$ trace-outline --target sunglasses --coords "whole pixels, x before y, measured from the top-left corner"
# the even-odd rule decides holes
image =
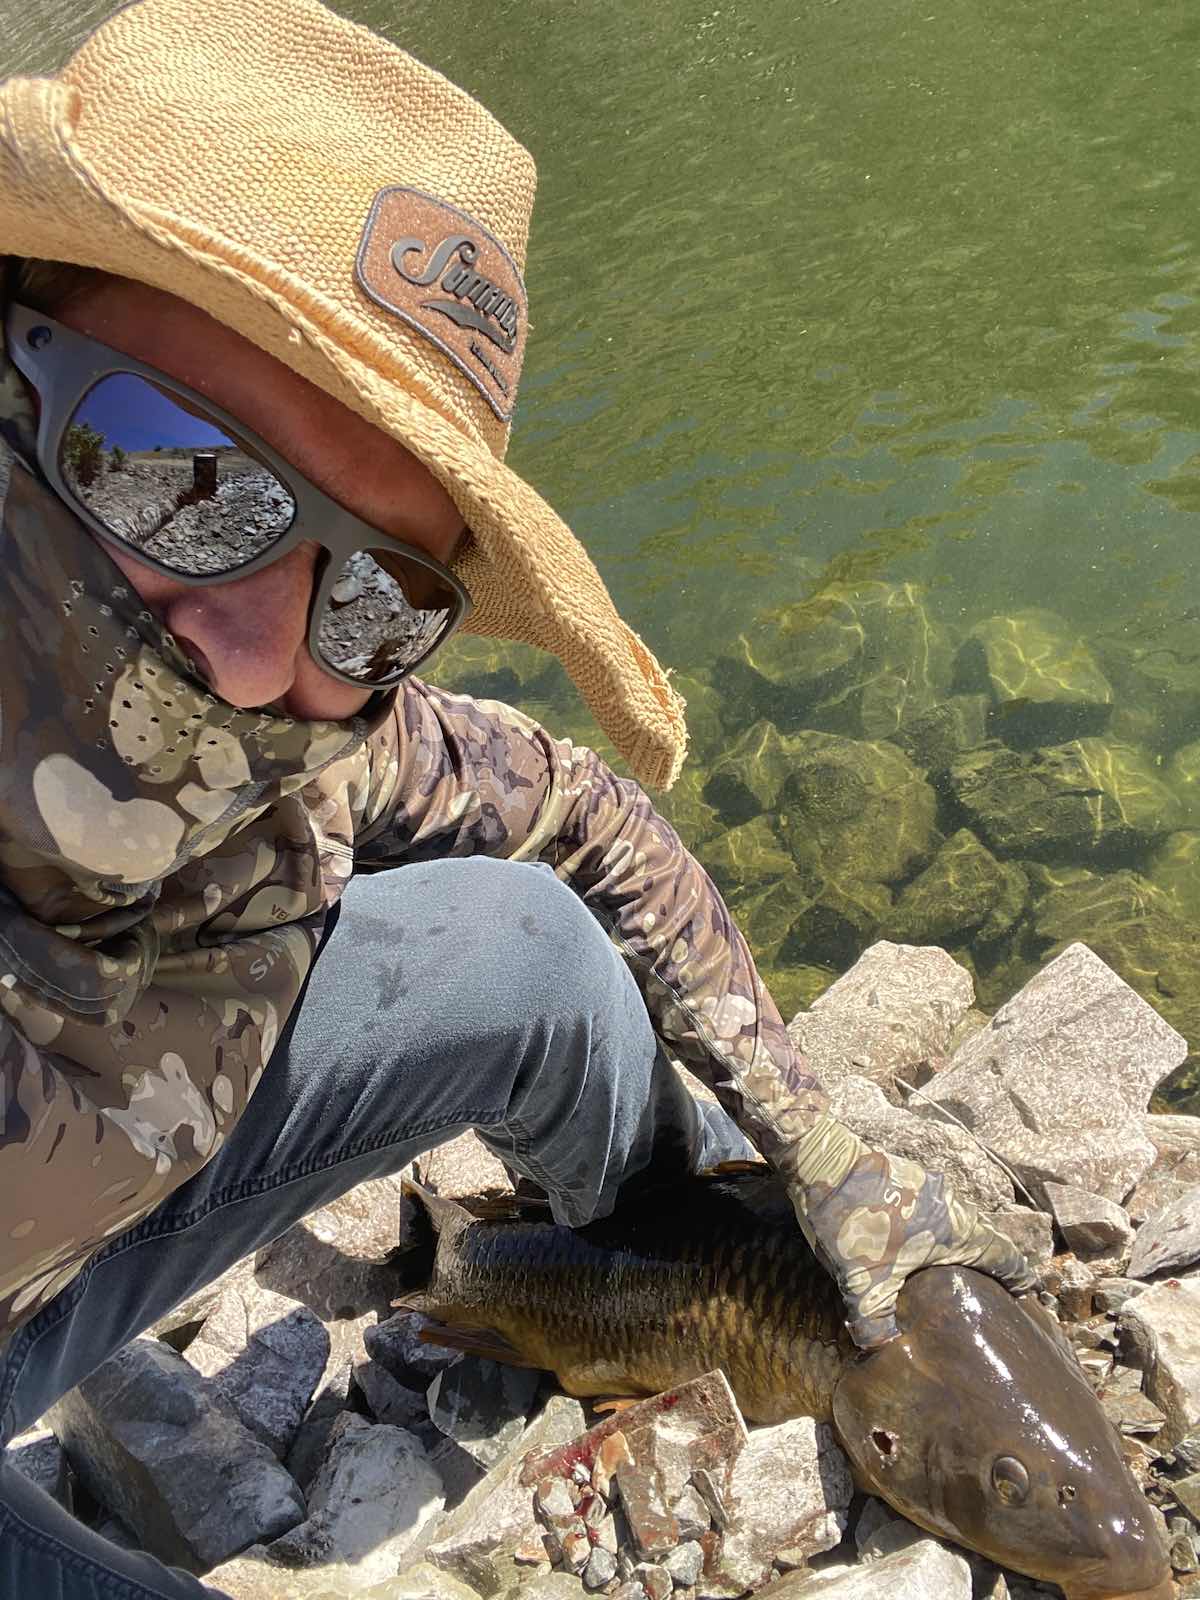
[[[321,546],[310,607],[308,645],[316,664],[342,682],[375,688],[394,686],[451,637],[470,609],[470,595],[453,573],[431,556],[372,527],[329,498],[228,413],[182,383],[24,306],[12,304],[5,327],[10,357],[41,398],[36,455],[47,481],[93,531],[160,573],[194,587],[212,585],[251,575],[308,540]]]

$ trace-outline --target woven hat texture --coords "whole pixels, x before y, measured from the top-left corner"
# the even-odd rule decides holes
[[[474,99],[400,48],[310,0],[139,0],[106,21],[53,78],[11,78],[0,86],[0,248],[7,254],[81,263],[161,287],[207,311],[403,443],[445,486],[470,529],[454,562],[475,603],[466,627],[481,634],[530,643],[558,655],[600,724],[643,784],[670,787],[687,745],[682,702],[652,654],[618,615],[592,561],[553,509],[503,462],[524,337],[523,270],[536,175],[530,154]],[[475,298],[443,298],[437,314],[423,311],[418,270],[433,258],[403,237],[388,256],[383,217],[390,204],[406,216],[441,216],[447,239],[470,239],[453,268]],[[511,304],[506,329],[498,330],[478,309]],[[382,237],[375,277],[359,268]],[[379,271],[396,283],[398,299],[379,294]]]

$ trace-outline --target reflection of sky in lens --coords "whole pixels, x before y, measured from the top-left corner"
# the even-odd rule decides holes
[[[184,448],[224,446],[231,442],[218,426],[191,414],[150,383],[132,374],[116,374],[104,379],[87,394],[72,421],[86,423],[104,436],[106,450],[118,445],[127,452],[153,450],[155,446]]]

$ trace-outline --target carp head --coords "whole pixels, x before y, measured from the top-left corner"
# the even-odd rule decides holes
[[[930,1267],[911,1276],[897,1302],[901,1336],[854,1362],[841,1377],[833,1399],[834,1425],[862,1483],[912,1521],[1018,1572],[1060,1584],[1070,1600],[1159,1600],[1173,1593],[1169,1566],[1148,1505],[1125,1465],[1114,1430],[1056,1325],[1036,1302],[1020,1303],[992,1278],[958,1267]]]

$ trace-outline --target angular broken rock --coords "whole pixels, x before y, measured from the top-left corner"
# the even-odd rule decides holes
[[[423,1341],[420,1336],[422,1330],[435,1326],[418,1312],[400,1310],[365,1330],[364,1341],[367,1353],[401,1383],[424,1394],[433,1378],[444,1368],[461,1360],[462,1351]]]
[[[444,1504],[440,1479],[426,1459],[419,1441],[400,1428],[372,1424],[347,1412],[332,1433],[329,1455],[309,1490],[309,1518],[267,1547],[259,1546],[208,1575],[206,1581],[219,1589],[224,1587],[239,1600],[256,1600],[285,1593],[293,1600],[305,1600],[329,1589],[348,1596],[394,1575],[403,1563],[417,1559]]]
[[[1165,1271],[1181,1271],[1200,1261],[1200,1185],[1187,1190],[1171,1204],[1147,1220],[1136,1236],[1126,1272],[1130,1278],[1144,1279]]]
[[[54,1405],[46,1416],[89,1492],[135,1531],[143,1547],[167,1563],[202,1573],[248,1545],[274,1538],[299,1522],[305,1513],[303,1496],[271,1450],[210,1398],[203,1379],[179,1355],[154,1339],[138,1339],[125,1347]]]
[[[382,1261],[400,1242],[401,1177],[389,1176],[359,1184],[333,1202],[309,1214],[272,1243],[257,1251],[254,1274],[261,1284],[310,1307],[323,1320],[350,1319],[372,1310],[386,1318],[395,1288],[395,1271]]]
[[[801,1417],[770,1427],[756,1428],[732,1462],[726,1489],[731,1521],[704,1577],[704,1594],[737,1596],[760,1586],[769,1576],[776,1551],[783,1549],[808,1557],[840,1543],[853,1491],[849,1467],[827,1424]]]
[[[429,1418],[440,1432],[455,1442],[486,1469],[492,1468],[522,1434],[542,1380],[542,1372],[480,1359],[455,1364],[441,1370],[428,1385],[427,1398]]]
[[[653,1560],[680,1543],[681,1530],[673,1509],[692,1477],[707,1471],[717,1482],[719,1494],[724,1498],[726,1479],[747,1439],[746,1427],[723,1372],[709,1373],[631,1406],[556,1449],[527,1460],[523,1481],[533,1486],[552,1476],[569,1477],[576,1465],[590,1472],[606,1439],[619,1432],[625,1442],[625,1457],[615,1468],[614,1477],[637,1552],[644,1559]]]
[[[831,1094],[831,1112],[869,1145],[918,1162],[928,1171],[942,1173],[960,1197],[974,1202],[989,1213],[1013,1204],[1014,1190],[1010,1178],[972,1135],[953,1124],[929,1120],[890,1103],[879,1086],[854,1073],[826,1085]]]
[[[1050,1214],[1014,1203],[990,1214],[987,1219],[995,1228],[1011,1240],[1026,1256],[1036,1271],[1043,1272],[1050,1264],[1054,1254],[1053,1219]]]
[[[892,1100],[900,1098],[894,1082],[919,1082],[942,1067],[954,1029],[973,1004],[974,992],[969,973],[939,948],[900,945],[881,940],[867,949],[855,964],[815,1001],[809,1013],[800,1012],[788,1027],[791,1039],[810,1059],[813,1071],[828,1088],[851,1072],[880,1085]]]
[[[1051,1205],[1055,1220],[1069,1250],[1085,1257],[1101,1254],[1123,1257],[1133,1238],[1133,1230],[1127,1214],[1117,1203],[1074,1185],[1062,1184],[1047,1180],[1043,1185],[1044,1192]]]
[[[928,1085],[914,1110],[932,1116],[943,1105],[1007,1162],[1037,1194],[1046,1180],[1075,1185],[1119,1202],[1155,1161],[1156,1151],[1148,1138],[1134,1134],[1154,1087],[1187,1056],[1187,1042],[1083,943],[1072,945],[1034,977],[956,1052],[948,1068]]]
[[[582,1432],[585,1417],[578,1400],[554,1394],[501,1461],[442,1522],[424,1553],[425,1560],[485,1595],[503,1594],[536,1564],[549,1565],[542,1539],[543,1530],[535,1514],[534,1480],[526,1484],[522,1477],[530,1453],[545,1455]]]
[[[212,1309],[195,1339],[188,1345],[185,1360],[207,1380],[209,1392],[231,1408],[243,1424],[282,1459],[286,1455],[325,1368],[330,1350],[330,1337],[320,1320],[308,1307],[254,1283],[227,1289]]]
[[[1145,1394],[1165,1413],[1167,1421],[1158,1440],[1160,1450],[1167,1451],[1200,1425],[1200,1277],[1180,1279],[1170,1278],[1156,1284],[1123,1308],[1118,1322],[1145,1366]]]
[[[922,1538],[895,1553],[865,1565],[849,1567],[835,1574],[797,1571],[780,1578],[766,1591],[763,1600],[864,1600],[940,1600],[971,1600],[972,1590],[971,1570],[963,1555],[931,1539]],[[703,1579],[697,1597],[704,1597]]]

